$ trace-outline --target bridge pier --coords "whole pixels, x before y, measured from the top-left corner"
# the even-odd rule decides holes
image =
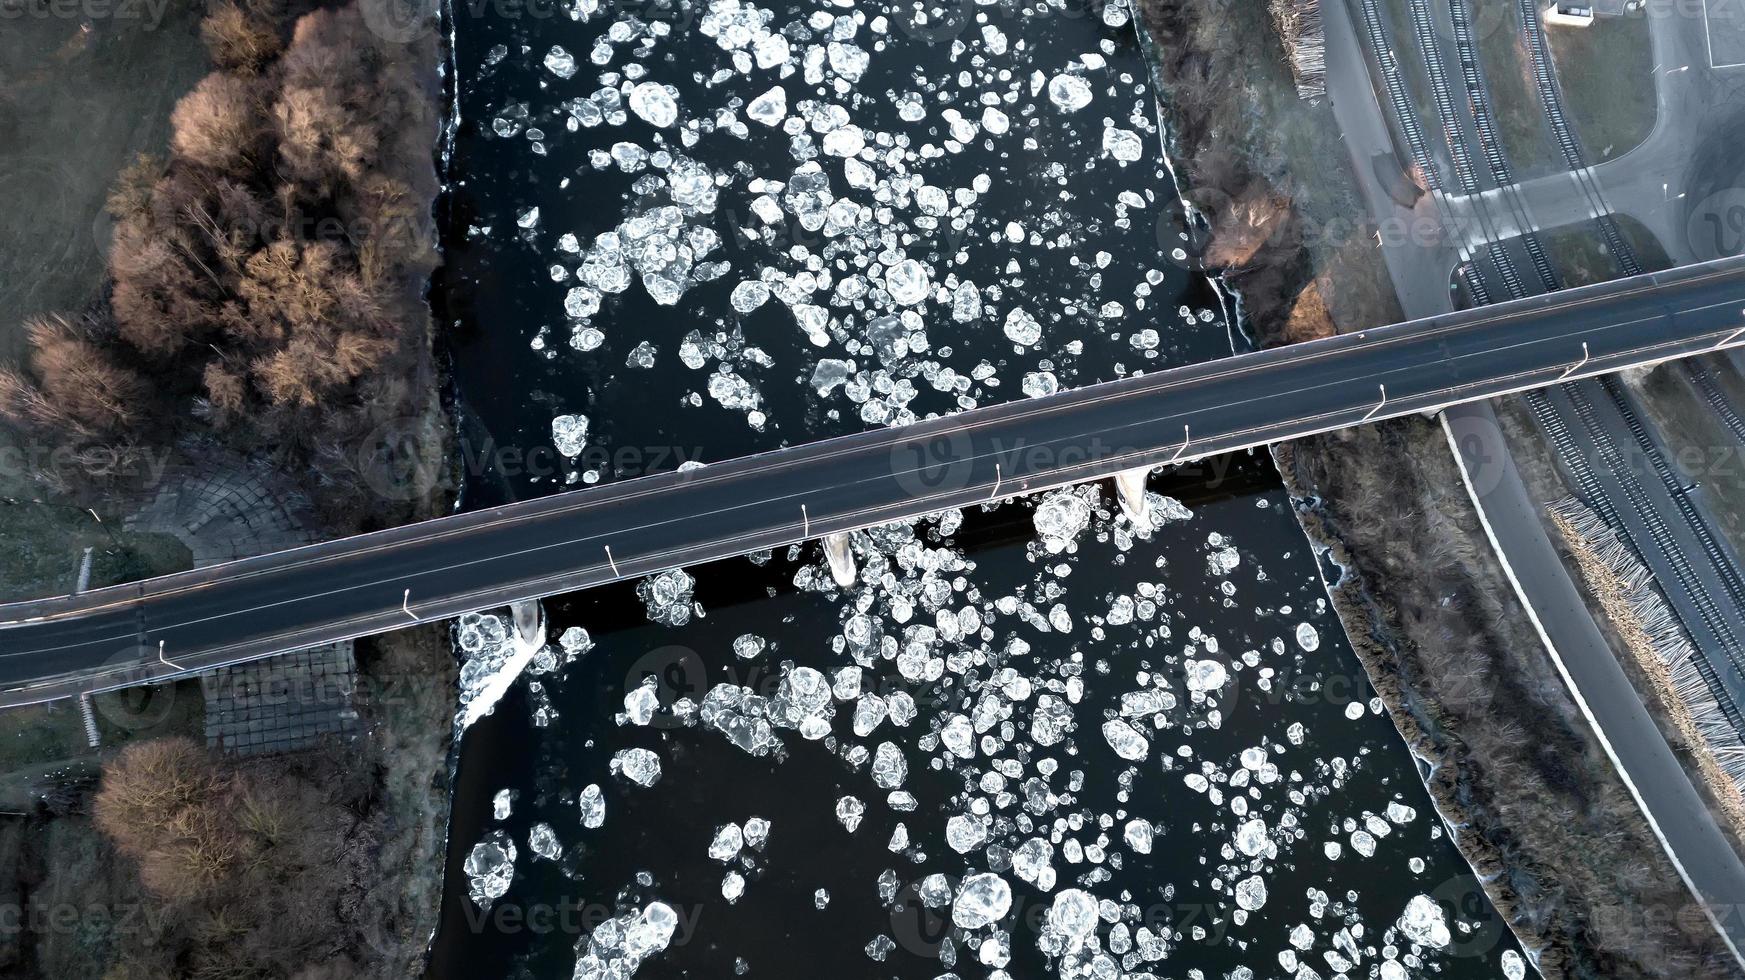
[[[540,648],[546,644],[546,623],[542,604],[537,600],[524,600],[513,603],[511,607],[512,618],[518,647],[523,650]]]
[[[1148,525],[1149,511],[1149,503],[1146,497],[1146,480],[1149,473],[1148,466],[1115,473],[1114,478],[1122,510],[1131,522],[1138,527]]]
[[[824,536],[823,542],[824,548],[833,579],[839,587],[848,588],[855,583],[857,575],[856,566],[850,548],[849,532],[838,532]]]

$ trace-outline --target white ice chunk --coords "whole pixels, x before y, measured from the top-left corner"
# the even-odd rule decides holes
[[[666,128],[676,125],[678,118],[678,107],[672,95],[664,85],[649,80],[638,84],[631,92],[628,103],[631,110],[649,124],[658,128]]]
[[[1440,948],[1447,946],[1452,939],[1441,905],[1428,895],[1420,894],[1412,898],[1397,923],[1410,942],[1423,947]]]
[[[953,903],[952,912],[953,923],[963,929],[979,929],[998,921],[1010,911],[1012,896],[1010,885],[1001,877],[990,872],[967,877]]]
[[[1093,95],[1090,85],[1082,78],[1077,76],[1061,74],[1055,76],[1049,81],[1047,89],[1049,100],[1057,108],[1065,112],[1075,112],[1085,107],[1091,102]]]

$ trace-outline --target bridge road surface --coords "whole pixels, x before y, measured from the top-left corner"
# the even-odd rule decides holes
[[[1224,452],[1745,342],[1745,259],[1735,258],[1144,375],[919,423],[831,439],[712,465],[566,493],[66,597],[0,605],[0,705],[27,703],[131,684],[509,604],[1012,495]]]

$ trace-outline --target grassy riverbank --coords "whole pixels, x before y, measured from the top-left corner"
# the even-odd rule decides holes
[[[1379,252],[1331,110],[1325,99],[1299,99],[1289,59],[1268,4],[1193,0],[1139,3],[1151,40],[1147,53],[1158,85],[1184,195],[1210,228],[1200,249],[1204,263],[1240,292],[1245,316],[1256,336],[1283,343],[1403,319]]]
[[[1493,901],[1548,977],[1688,977],[1729,975],[1733,966],[1576,708],[1487,543],[1439,426],[1410,419],[1298,441],[1278,448],[1279,467],[1300,502],[1302,524],[1348,571],[1331,590],[1346,630],[1404,738],[1432,766],[1429,788]],[[1188,2],[1144,5],[1160,53],[1157,67],[1189,198],[1211,201],[1209,264],[1227,264],[1258,342],[1268,345],[1400,319],[1391,286],[1362,225],[1347,238],[1295,234],[1293,229],[1337,211],[1364,213],[1328,108],[1297,100],[1281,42],[1263,6]],[[1498,68],[1502,93],[1506,140],[1543,146],[1542,124],[1522,73]],[[1513,31],[1480,31],[1484,58],[1523,64],[1510,48]],[[1498,0],[1479,9],[1480,25],[1507,26]]]
[[[1300,515],[1311,536],[1330,547],[1347,574],[1332,588],[1336,606],[1373,682],[1413,751],[1433,764],[1428,786],[1492,898],[1547,977],[1720,977],[1734,974],[1735,964],[1668,860],[1563,683],[1490,549],[1438,425],[1417,418],[1296,441],[1277,450],[1281,470],[1302,504]]]
[[[6,418],[1,488],[23,499],[0,511],[1,586],[16,594],[67,591],[89,546],[93,586],[186,566],[190,548],[164,535],[130,534],[120,525],[143,504],[191,496],[179,475],[223,462],[265,486],[236,507],[277,505],[312,521],[300,530],[319,537],[436,516],[449,502],[416,477],[434,471],[446,441],[425,289],[433,263],[439,44],[433,20],[379,34],[353,6],[248,2],[179,11],[156,45],[93,49],[100,78],[135,89],[112,104],[142,114],[126,151],[156,154],[123,171],[104,126],[62,136],[42,154],[100,205],[108,184],[108,221],[61,203],[22,223],[50,241],[71,240],[96,266],[15,310],[34,319],[0,348],[0,411]],[[243,760],[205,748],[206,693],[199,682],[98,697],[95,714],[102,749],[90,749],[77,705],[59,704],[0,715],[0,905],[17,916],[0,937],[0,976],[45,978],[402,977],[418,975],[439,904],[447,802],[447,765],[456,682],[446,630],[435,625],[358,642],[358,737],[297,752]],[[88,111],[84,88],[73,82],[39,91],[23,117],[0,100],[0,127]],[[48,181],[0,183],[23,199]],[[0,60],[15,54],[11,33],[0,39]],[[0,241],[8,269],[24,254]],[[185,63],[204,44],[210,65]]]

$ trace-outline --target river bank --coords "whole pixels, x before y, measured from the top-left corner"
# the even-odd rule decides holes
[[[1563,684],[1490,550],[1438,426],[1413,418],[1282,445],[1275,452],[1309,534],[1332,551],[1344,574],[1330,585],[1342,622],[1403,737],[1430,766],[1427,783],[1465,856],[1545,977],[1703,977],[1733,975],[1735,963],[1672,866]]]
[[[107,274],[94,295],[55,294],[60,315],[38,306],[28,348],[0,385],[14,458],[46,463],[0,475],[83,519],[87,504],[117,524],[167,519],[199,562],[442,515],[452,505],[433,325],[425,294],[435,256],[436,151],[442,113],[437,19],[383,20],[379,6],[218,4],[127,29],[30,20],[32,31],[67,30],[91,45],[88,55],[140,92],[143,103],[175,103],[160,133],[148,112],[128,149],[157,155],[116,174],[102,151],[69,136],[53,152],[88,172],[75,191],[116,183],[101,221],[69,205],[35,230],[87,243]],[[97,698],[93,749],[73,704],[26,709],[8,724],[7,809],[0,817],[0,897],[10,925],[0,940],[0,972],[21,977],[320,976],[326,978],[414,976],[421,968],[439,901],[456,675],[447,629],[435,625],[359,641],[342,687],[272,689],[284,714],[316,708],[348,717],[355,735],[261,757],[208,747],[207,713],[227,699],[260,697],[217,676]],[[116,54],[116,45],[157,31],[162,72]],[[75,85],[60,103],[19,115],[0,103],[0,128],[86,104]],[[42,553],[43,572],[17,589],[55,589],[68,559]],[[223,505],[192,512],[175,501],[209,496]],[[204,79],[183,55],[205,47]],[[134,576],[164,570],[110,561]]]
[[[1462,852],[1546,977],[1694,977],[1729,973],[1734,965],[1675,872],[1573,704],[1485,541],[1439,428],[1406,419],[1281,445],[1275,454],[1307,533],[1334,554],[1343,571],[1328,585],[1348,635],[1402,736],[1430,766],[1427,783]],[[1402,319],[1365,226],[1329,223],[1339,214],[1362,214],[1331,113],[1323,104],[1299,101],[1284,45],[1264,5],[1144,4],[1179,155],[1186,165],[1189,201],[1205,214],[1210,233],[1199,251],[1235,286],[1259,347]]]
[[[1220,277],[1241,295],[1243,317],[1259,346],[1296,341],[1403,319],[1379,252],[1372,247],[1375,230],[1345,162],[1348,156],[1326,98],[1303,99],[1280,31],[1281,3],[1228,3],[1221,0],[1139,1],[1137,5],[1148,34],[1147,52],[1167,122],[1167,133],[1187,204],[1201,224],[1187,251],[1192,260]],[[1304,44],[1318,45],[1318,34],[1305,27]]]

